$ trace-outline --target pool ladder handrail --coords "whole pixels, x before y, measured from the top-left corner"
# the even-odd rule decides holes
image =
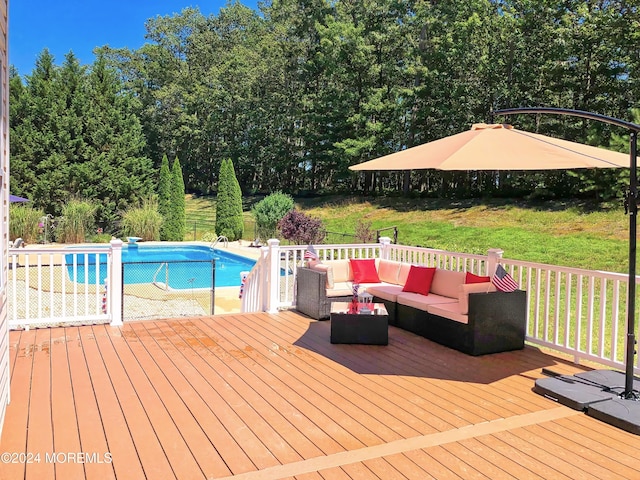
[[[228,242],[229,242],[227,237],[223,235],[219,235],[216,240],[211,243],[210,247],[211,249],[215,249],[215,247],[220,241],[224,242],[225,249],[226,248],[228,248]]]
[[[162,262],[156,271],[153,278],[153,285],[158,286],[156,287],[163,288],[158,284],[157,280],[157,277],[163,267],[166,267],[165,279],[164,290],[169,290],[169,275],[168,262]]]

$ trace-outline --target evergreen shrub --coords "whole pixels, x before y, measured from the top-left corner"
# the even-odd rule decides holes
[[[160,240],[169,240],[167,229],[170,224],[169,220],[171,207],[171,193],[172,175],[167,156],[165,154],[162,159],[159,175],[158,188],[158,211],[163,218],[163,222],[160,228]]]
[[[235,174],[235,170],[231,159],[224,159],[221,164],[219,176],[217,197],[216,204],[216,225],[215,227],[217,235],[225,236],[230,241],[234,241],[242,238],[244,232],[244,228],[242,204],[242,195],[239,183]]]
[[[181,166],[177,157],[172,164],[170,192],[170,205],[167,222],[169,223],[167,235],[167,240],[174,241],[183,241],[186,233],[186,216],[185,193],[185,189]]]
[[[252,212],[256,221],[257,236],[264,240],[276,237],[278,232],[278,222],[289,212],[294,209],[295,205],[293,198],[289,195],[281,192],[274,192],[253,206]]]

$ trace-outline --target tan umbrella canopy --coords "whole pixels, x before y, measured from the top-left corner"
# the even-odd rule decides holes
[[[349,167],[352,170],[403,170],[426,169],[455,170],[537,170],[593,168],[629,168],[629,155],[587,145],[523,131],[504,124],[474,124],[470,130],[417,146]]]

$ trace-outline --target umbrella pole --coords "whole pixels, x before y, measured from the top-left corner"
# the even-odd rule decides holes
[[[637,206],[637,131],[630,131],[630,180],[628,200],[629,226],[629,262],[627,330],[626,361],[625,390],[621,397],[628,399],[637,399],[638,397],[633,388],[634,382],[634,365],[636,341],[635,338],[635,307],[636,285],[636,256]]]
[[[629,193],[626,205],[630,216],[629,227],[629,270],[627,307],[628,311],[627,320],[626,367],[625,374],[625,391],[619,396],[622,398],[640,400],[640,394],[633,391],[634,379],[634,361],[636,352],[635,327],[636,255],[637,203],[637,136],[640,129],[639,125],[596,113],[560,108],[538,107],[519,108],[496,110],[493,114],[507,115],[516,114],[550,114],[574,116],[598,121],[629,129],[630,137],[630,172]]]

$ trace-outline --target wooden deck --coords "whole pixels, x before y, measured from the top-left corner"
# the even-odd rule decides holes
[[[530,391],[543,366],[565,374],[581,368],[528,346],[522,351],[478,357],[464,355],[392,327],[389,346],[333,345],[329,343],[329,323],[312,321],[293,312],[276,314],[231,315],[127,324],[120,328],[105,326],[62,328],[10,332],[11,397],[0,445],[0,479],[203,479],[207,478],[270,479],[494,479],[640,479],[640,438],[559,405]]]

